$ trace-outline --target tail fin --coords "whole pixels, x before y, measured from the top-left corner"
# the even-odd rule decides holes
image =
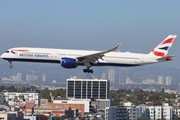
[[[149,54],[157,57],[165,57],[168,53],[168,51],[172,45],[174,41],[177,36],[178,35],[170,35],[162,41],[156,48],[152,50]]]

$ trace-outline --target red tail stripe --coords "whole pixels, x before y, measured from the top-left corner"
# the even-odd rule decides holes
[[[175,38],[170,38],[166,40],[161,43],[161,45],[168,43],[172,43],[174,39]]]
[[[158,52],[154,50],[152,50],[153,54],[157,56],[164,57],[165,57],[165,54],[162,52]]]

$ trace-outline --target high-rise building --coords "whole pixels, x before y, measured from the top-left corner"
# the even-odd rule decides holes
[[[164,80],[163,76],[158,76],[158,84],[160,85],[164,85]]]
[[[81,78],[73,77],[69,79],[67,79],[66,88],[66,95],[68,99],[74,99],[72,100],[78,99],[79,101],[82,100],[89,100],[91,101],[93,106],[95,106],[95,109],[105,109],[105,107],[110,107],[111,100],[109,98],[109,80],[105,79],[91,78],[90,79],[84,78],[85,79]]]
[[[83,79],[74,77],[74,78],[67,79],[67,85],[66,89],[67,93],[66,93],[67,98],[84,99],[92,99],[90,98],[97,99],[109,99],[109,81],[105,79],[95,79],[97,78],[91,79]]]
[[[52,80],[52,83],[56,83],[56,80]]]
[[[29,76],[30,75],[26,74],[26,81],[29,81]]]
[[[45,82],[46,80],[46,75],[42,75],[42,81]]]
[[[34,75],[30,75],[26,74],[26,81],[33,81],[34,79]]]
[[[108,80],[110,80],[110,83],[114,83],[115,81],[115,70],[113,69],[109,69],[108,74]]]
[[[95,67],[95,71],[97,71],[93,74],[97,77],[95,78],[101,78],[102,76],[102,67]]]
[[[34,75],[30,75],[29,77],[30,81],[33,81],[34,79]]]
[[[10,76],[10,80],[17,81],[18,81],[17,76]]]
[[[21,81],[22,79],[22,73],[17,73],[17,80]]]
[[[171,85],[171,80],[173,79],[169,76],[166,76],[165,79],[165,85]]]
[[[106,73],[102,73],[102,74],[101,78],[104,79],[106,79]]]
[[[38,80],[38,76],[36,75],[34,75],[34,80]]]
[[[128,70],[126,68],[122,69],[120,67],[119,76],[119,84],[122,85],[126,84],[126,80],[128,76]]]

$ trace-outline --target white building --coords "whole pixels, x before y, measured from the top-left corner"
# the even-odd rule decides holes
[[[46,80],[46,75],[42,75],[42,81],[45,82]]]
[[[158,84],[160,85],[164,85],[164,80],[163,76],[158,76]]]
[[[19,97],[20,96],[24,96],[24,99],[27,100],[31,100],[35,101],[35,105],[38,106],[40,100],[39,93],[23,93],[9,92],[4,92],[3,95],[4,93],[5,101],[11,100],[9,99],[14,100],[16,96],[18,99]]]
[[[26,74],[26,81],[30,81],[29,76],[30,75]]]
[[[163,118],[167,120],[172,120],[173,118],[173,107],[171,105],[170,107],[168,103],[163,103],[162,107],[163,105]]]
[[[166,76],[165,79],[165,85],[171,85],[172,78],[170,76]]]
[[[139,118],[144,118],[152,120],[156,120],[160,119],[171,120],[173,119],[173,109],[171,105],[170,107],[168,103],[161,104],[163,105],[161,106],[148,106],[144,105],[136,106],[131,103],[132,102],[126,102],[128,103],[123,103],[123,106],[117,107],[106,107],[105,114],[105,118],[108,120],[122,120],[123,117],[123,120],[129,119],[127,120],[137,120]],[[180,108],[174,108],[177,115],[178,117],[180,114]],[[124,115],[128,116],[128,118],[124,118],[126,117]],[[127,110],[127,115],[126,113]],[[118,110],[119,108],[119,112]]]
[[[24,119],[29,120],[36,120],[37,116],[24,116]]]
[[[17,80],[20,81],[22,80],[22,73],[17,73]]]
[[[152,120],[156,119],[154,120],[161,119],[172,120],[173,118],[173,110],[172,106],[170,106],[166,103],[161,106],[149,106],[149,113],[150,119],[154,119]]]
[[[55,84],[56,82],[56,80],[51,80],[53,81],[51,82]]]
[[[180,107],[175,106],[174,108],[173,106],[173,112],[175,116],[176,117],[180,117]]]

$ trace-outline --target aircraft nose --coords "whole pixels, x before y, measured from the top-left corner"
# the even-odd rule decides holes
[[[4,54],[3,53],[0,57],[1,58],[3,58]]]

